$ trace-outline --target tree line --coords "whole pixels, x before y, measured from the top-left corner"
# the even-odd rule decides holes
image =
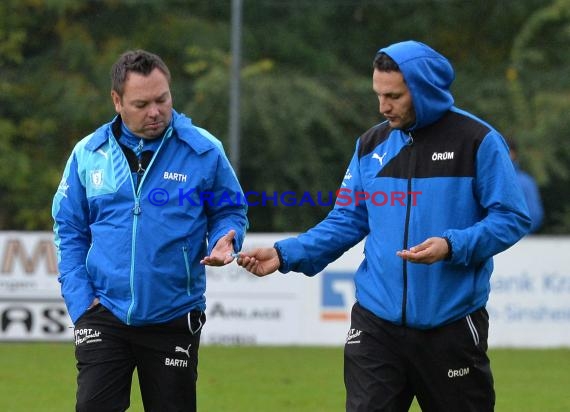
[[[457,73],[453,89],[457,106],[472,111],[518,142],[522,166],[539,180],[547,217],[541,233],[570,233],[570,144],[565,136],[570,127],[570,51],[570,0],[402,0],[398,1],[342,0],[244,0],[242,38],[240,179],[245,191],[270,193],[322,194],[337,191],[359,135],[381,120],[371,84],[371,63],[377,49],[396,41],[414,39],[428,43],[451,59]],[[0,5],[0,226],[4,230],[51,230],[51,202],[66,160],[76,142],[115,115],[110,98],[110,67],[120,53],[128,49],[143,48],[161,55],[172,71],[174,107],[217,136],[229,150],[228,133],[230,63],[231,0],[165,0],[161,1],[113,0],[4,0]],[[251,232],[303,231],[324,217],[331,206],[307,203],[293,208],[276,201],[250,208]]]

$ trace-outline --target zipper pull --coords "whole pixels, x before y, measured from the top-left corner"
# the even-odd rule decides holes
[[[135,172],[140,176],[144,174],[145,170],[142,166],[141,158],[139,158],[138,161],[138,170]]]
[[[137,202],[134,207],[133,210],[133,214],[137,216],[141,214],[142,212],[141,208],[139,203]]]
[[[414,140],[411,132],[408,132],[408,136],[409,138],[407,142],[406,143],[406,144],[411,146],[413,144]]]

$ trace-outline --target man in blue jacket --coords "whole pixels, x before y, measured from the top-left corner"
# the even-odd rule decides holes
[[[118,115],[78,143],[71,154],[53,202],[54,230],[59,262],[61,290],[74,326],[77,367],[77,411],[123,411],[128,408],[133,370],[137,369],[145,411],[195,411],[198,352],[201,329],[205,322],[205,265],[221,266],[233,261],[232,253],[241,248],[247,224],[245,204],[234,200],[243,198],[242,190],[219,142],[210,133],[192,124],[191,120],[173,110],[169,69],[157,55],[141,50],[124,52],[113,66],[111,97]]]
[[[423,411],[493,411],[495,400],[492,373],[487,355],[488,315],[485,308],[489,295],[493,256],[510,247],[529,231],[530,219],[504,139],[488,124],[455,106],[450,87],[454,77],[453,68],[447,59],[426,45],[415,41],[404,41],[379,50],[373,62],[373,89],[379,100],[379,111],[387,120],[372,127],[358,139],[354,154],[339,190],[335,207],[324,220],[305,233],[276,243],[273,248],[261,248],[241,253],[237,263],[257,275],[263,276],[278,270],[284,273],[291,271],[314,275],[366,237],[364,259],[355,274],[356,297],[345,347],[346,410],[350,412],[407,411],[415,395]]]
[[[544,210],[539,188],[534,178],[520,167],[518,156],[518,146],[516,142],[513,138],[506,138],[510,151],[510,157],[513,163],[517,176],[519,184],[523,192],[529,212],[531,223],[530,233],[535,233],[541,228],[544,217]]]

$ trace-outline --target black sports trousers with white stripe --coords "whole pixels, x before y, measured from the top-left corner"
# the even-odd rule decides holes
[[[489,359],[486,353],[489,321],[487,310],[482,308],[459,320],[437,328],[422,330],[396,325],[381,319],[357,303],[352,308],[351,325],[345,346],[345,359],[344,376],[347,393],[346,412],[407,412],[415,395],[423,412],[489,412],[494,410],[495,395]]]
[[[118,319],[102,305],[97,305],[85,313],[77,322],[74,329],[75,335],[75,351],[78,372],[76,412],[102,411],[109,412],[123,412],[130,406],[130,394],[133,373],[136,367],[145,412],[196,412],[196,389],[198,353],[201,329],[207,319],[202,311],[195,311],[164,324],[137,327],[126,325]]]

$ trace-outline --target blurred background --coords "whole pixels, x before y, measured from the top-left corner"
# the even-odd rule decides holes
[[[337,191],[359,135],[381,119],[371,84],[371,63],[378,48],[397,41],[414,39],[428,43],[450,59],[457,73],[453,89],[457,105],[485,119],[506,136],[517,140],[520,163],[538,182],[545,206],[545,219],[540,234],[570,234],[570,48],[570,0],[376,0],[199,0],[3,0],[0,4],[0,230],[51,230],[51,201],[74,143],[114,116],[110,95],[109,68],[121,52],[141,47],[162,56],[173,74],[174,107],[223,141],[246,191],[311,193]],[[250,232],[302,232],[326,215],[330,207],[269,205],[250,208]],[[238,116],[230,120],[232,108]]]

